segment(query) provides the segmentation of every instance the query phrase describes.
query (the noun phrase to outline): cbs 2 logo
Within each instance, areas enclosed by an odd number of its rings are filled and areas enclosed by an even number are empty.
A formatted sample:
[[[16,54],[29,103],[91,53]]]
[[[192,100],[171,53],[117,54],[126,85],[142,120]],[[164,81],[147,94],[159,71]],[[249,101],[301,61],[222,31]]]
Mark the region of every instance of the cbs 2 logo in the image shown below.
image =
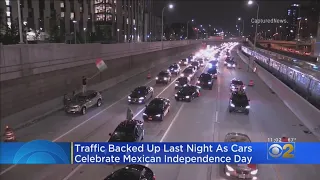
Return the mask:
[[[269,156],[273,157],[274,158],[280,158],[278,157],[287,158],[294,158],[294,145],[292,144],[285,144],[282,146],[279,144],[272,144],[269,148]]]

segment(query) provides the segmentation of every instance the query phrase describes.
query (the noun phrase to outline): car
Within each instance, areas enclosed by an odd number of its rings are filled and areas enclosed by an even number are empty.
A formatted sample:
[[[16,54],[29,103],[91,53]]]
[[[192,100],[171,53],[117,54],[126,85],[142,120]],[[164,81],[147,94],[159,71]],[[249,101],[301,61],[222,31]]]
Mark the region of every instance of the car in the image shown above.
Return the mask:
[[[190,67],[188,68],[187,68],[179,75],[182,77],[187,77],[191,79],[193,78],[195,73],[194,68]]]
[[[240,80],[234,78],[234,79],[231,80],[230,86],[230,90],[231,92],[235,92],[241,90],[245,90],[245,86],[243,82]]]
[[[190,61],[193,61],[194,57],[195,56],[191,54],[192,55],[190,55],[186,58]]]
[[[171,65],[170,65],[168,69],[168,70],[171,74],[175,74],[176,75],[180,74],[181,69],[179,64],[175,63]]]
[[[89,90],[88,91],[79,93],[75,95],[71,98],[65,103],[65,112],[67,113],[71,113],[75,114],[76,113],[80,113],[83,115],[85,115],[88,109],[95,106],[100,107],[102,104],[102,96],[99,91]]]
[[[214,79],[218,79],[217,78],[218,73],[217,68],[213,67],[214,68],[209,68],[207,71],[208,74],[211,74]]]
[[[207,73],[203,73],[198,77],[197,84],[197,85],[202,87],[203,88],[209,88],[207,89],[212,90],[213,84],[213,78],[211,74]]]
[[[229,56],[227,56],[224,62],[224,65],[227,65],[230,61],[234,60]]]
[[[108,142],[139,142],[143,140],[144,138],[145,129],[144,128],[144,122],[139,120],[124,120],[126,121],[122,121],[116,128],[113,133],[109,133],[109,135],[110,137]]]
[[[208,62],[208,68],[217,68],[218,66],[218,60],[212,60]]]
[[[231,60],[227,62],[227,68],[236,68],[236,62],[233,60]]]
[[[188,85],[183,87],[175,94],[175,97],[176,101],[185,101],[190,102],[195,98],[200,97],[200,88],[201,87],[192,85]]]
[[[258,179],[257,174],[258,176],[258,166],[254,164],[225,164],[224,167],[224,172],[226,176],[241,179]],[[249,137],[245,134],[232,132],[226,135],[224,141],[228,143],[251,143],[251,141]]]
[[[159,83],[164,84],[162,83],[167,84],[171,81],[171,73],[168,71],[163,71],[159,72],[159,73],[156,78],[156,84],[161,84]]]
[[[248,99],[246,94],[242,92],[233,92],[231,95],[229,102],[229,111],[230,113],[235,112],[241,112],[246,114],[247,116],[249,113],[250,106],[249,103],[250,100]]]
[[[189,64],[189,60],[186,58],[183,59],[179,61],[180,66],[187,66]]]
[[[189,84],[190,80],[190,78],[186,77],[180,77],[176,80],[175,85],[175,89],[179,89]]]
[[[199,60],[198,61],[201,67],[204,67],[205,65],[205,64],[204,60],[201,59]]]
[[[105,180],[156,180],[156,178],[154,172],[149,168],[145,166],[136,164],[130,164],[132,165],[128,165],[123,168],[117,170],[113,172],[104,179]]]
[[[152,98],[154,93],[154,89],[152,87],[144,86],[140,86],[136,88],[135,88],[128,97],[128,102],[131,104],[136,103],[140,103],[138,104],[144,103],[148,100]]]
[[[200,63],[197,61],[193,61],[191,64],[191,66],[195,67],[196,70],[199,70],[200,68]]]
[[[170,100],[165,98],[154,98],[146,107],[143,114],[143,119],[146,121],[154,121],[152,120],[159,121],[163,121],[164,117],[167,115],[170,110]]]

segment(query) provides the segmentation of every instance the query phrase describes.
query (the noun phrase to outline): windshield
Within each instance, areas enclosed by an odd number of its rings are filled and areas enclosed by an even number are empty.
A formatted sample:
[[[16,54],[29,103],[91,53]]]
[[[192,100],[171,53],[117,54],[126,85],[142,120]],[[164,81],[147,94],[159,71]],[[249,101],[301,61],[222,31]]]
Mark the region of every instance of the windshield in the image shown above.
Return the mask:
[[[168,74],[168,72],[165,72],[163,71],[159,73],[159,76],[167,76]]]
[[[86,101],[87,97],[88,96],[85,96],[77,95],[73,97],[72,101],[74,101],[81,102]]]
[[[198,65],[198,62],[192,62],[192,65]]]
[[[140,87],[136,88],[133,92],[133,94],[145,94],[147,90],[146,89],[145,87]]]
[[[210,80],[211,79],[211,75],[209,74],[202,74],[200,77],[201,80]]]
[[[242,81],[234,80],[232,82],[233,85],[243,85],[243,82]]]
[[[126,127],[120,126],[122,127],[117,127],[117,128],[113,134],[110,140],[108,141],[116,141],[120,142],[124,141],[125,142],[129,142],[134,141],[134,126],[131,125]]]
[[[190,87],[184,87],[179,91],[182,93],[186,93],[191,91],[193,89]]]
[[[248,100],[246,95],[235,94],[237,95],[233,95],[232,100],[232,101],[241,102],[247,102]]]
[[[190,74],[193,73],[193,70],[188,68],[189,69],[186,69],[182,72]]]
[[[207,72],[210,73],[217,73],[217,70],[214,68],[209,69]]]
[[[172,65],[168,68],[173,69],[177,68],[177,65]]]
[[[151,101],[148,106],[149,108],[153,108],[162,107],[163,105],[163,101],[158,99],[155,99]]]
[[[183,59],[180,61],[185,62],[187,61],[187,59]]]

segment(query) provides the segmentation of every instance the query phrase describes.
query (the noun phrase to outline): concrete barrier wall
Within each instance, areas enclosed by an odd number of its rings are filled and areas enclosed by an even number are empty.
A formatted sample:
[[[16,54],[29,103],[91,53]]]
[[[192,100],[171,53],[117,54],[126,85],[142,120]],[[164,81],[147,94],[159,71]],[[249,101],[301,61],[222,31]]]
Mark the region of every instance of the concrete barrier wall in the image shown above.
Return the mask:
[[[1,118],[42,103],[78,89],[81,88],[81,77],[83,76],[90,77],[98,72],[93,60],[90,64],[81,65],[74,67],[64,68],[57,70],[35,74],[31,74],[17,79],[7,80],[1,82]],[[193,49],[197,48],[198,44],[191,44],[193,45],[188,45],[145,53],[123,57],[119,57],[105,61],[108,66],[107,70],[101,73],[96,77],[89,81],[88,86],[96,84],[122,75],[129,71],[137,69],[143,70],[159,62],[160,59]]]
[[[250,68],[257,67],[256,73],[266,84],[270,88],[273,90],[284,103],[301,121],[312,133],[316,135],[319,140],[320,138],[320,111],[311,104],[290,88],[262,67],[255,63],[254,65],[250,63]],[[248,58],[239,51],[238,53],[242,60],[248,65]]]
[[[97,58],[101,58],[106,61],[113,59],[156,51],[162,50],[162,42],[144,42],[142,43],[130,43],[108,44],[77,44],[73,45],[67,44],[38,44],[16,45],[12,45],[0,46],[1,57],[0,64],[0,81],[2,81],[19,78],[32,75],[79,66],[93,63]],[[163,49],[165,49],[183,46],[191,44],[200,43],[199,41],[188,40],[184,41],[163,41]]]

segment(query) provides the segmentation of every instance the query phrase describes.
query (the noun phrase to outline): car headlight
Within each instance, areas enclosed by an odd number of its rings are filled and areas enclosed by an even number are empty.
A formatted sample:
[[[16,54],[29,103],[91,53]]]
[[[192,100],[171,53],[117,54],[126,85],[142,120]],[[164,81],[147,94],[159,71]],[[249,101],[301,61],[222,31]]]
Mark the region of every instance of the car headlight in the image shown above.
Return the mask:
[[[197,81],[197,83],[200,83],[200,81]]]
[[[190,96],[186,96],[186,98],[190,98]]]
[[[160,117],[161,115],[162,114],[157,114],[156,117]]]
[[[212,68],[213,65],[210,63],[209,64],[209,68]]]
[[[227,170],[230,171],[234,171],[234,170],[231,166],[227,165],[226,166]]]
[[[251,174],[252,175],[256,175],[258,173],[258,169],[251,171],[250,175]]]
[[[249,104],[247,107],[246,105],[246,109],[249,109],[250,108]]]
[[[231,65],[234,67],[235,67],[235,64]]]
[[[139,100],[143,100],[144,98],[145,97],[140,97]]]
[[[166,76],[165,78],[164,76],[164,80],[167,80]]]
[[[228,67],[232,66],[230,65],[232,64],[227,64]]]
[[[192,74],[190,74],[189,77],[192,77]]]
[[[179,95],[175,94],[175,98],[176,97]]]
[[[184,77],[184,74],[181,74],[181,77]]]
[[[218,63],[216,63],[216,66],[218,66]]]
[[[208,82],[208,84],[212,84],[212,82]]]
[[[147,114],[145,113],[143,113],[143,116],[147,116]]]
[[[175,86],[179,86],[179,84],[175,84]]]
[[[128,99],[131,99],[131,96],[128,96]]]
[[[187,64],[187,62],[184,62],[184,64]]]
[[[236,106],[232,103],[230,103],[231,108],[232,107],[234,107]]]
[[[157,80],[160,78],[156,77],[156,81]]]

